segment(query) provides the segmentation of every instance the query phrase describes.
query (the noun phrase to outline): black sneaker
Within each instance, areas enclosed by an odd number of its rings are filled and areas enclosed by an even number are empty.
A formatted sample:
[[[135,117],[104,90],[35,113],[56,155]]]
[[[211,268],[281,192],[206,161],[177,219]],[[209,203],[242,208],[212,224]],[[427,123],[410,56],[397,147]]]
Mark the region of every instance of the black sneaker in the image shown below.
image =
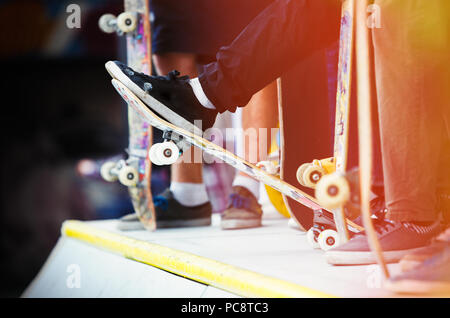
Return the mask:
[[[226,230],[233,229],[238,229],[259,227],[261,226],[262,212],[261,206],[255,196],[246,188],[239,186],[235,186],[232,190],[229,205],[226,210],[222,213],[221,220],[221,227]]]
[[[386,219],[382,218],[374,220],[374,225],[383,253],[385,261],[388,263],[398,262],[404,256],[428,245],[431,241],[441,230],[440,220],[429,226],[420,226],[412,223],[404,222],[393,222]],[[368,243],[367,237],[364,231],[354,235],[348,242],[340,246],[333,248],[326,252],[325,256],[328,263],[336,265],[352,265],[375,264],[377,260]]]
[[[423,294],[444,297],[450,297],[450,242],[440,253],[425,261],[419,266],[410,271],[393,277],[385,283],[384,287],[389,290],[397,293],[412,294]]]
[[[123,63],[116,61],[108,61],[105,66],[110,75],[120,81],[126,86],[150,108],[160,116],[169,122],[177,126],[200,135],[207,129],[213,126],[217,114],[216,110],[206,108],[200,104],[194,93],[190,84],[188,76],[179,76],[179,72],[175,71],[171,71],[167,76],[150,76],[135,71]]]
[[[211,225],[212,207],[209,201],[201,205],[190,207],[185,206],[179,203],[174,197],[170,189],[166,189],[163,193],[155,197],[153,201],[154,203],[156,215],[156,222],[157,228],[166,228],[187,227],[206,226]]]

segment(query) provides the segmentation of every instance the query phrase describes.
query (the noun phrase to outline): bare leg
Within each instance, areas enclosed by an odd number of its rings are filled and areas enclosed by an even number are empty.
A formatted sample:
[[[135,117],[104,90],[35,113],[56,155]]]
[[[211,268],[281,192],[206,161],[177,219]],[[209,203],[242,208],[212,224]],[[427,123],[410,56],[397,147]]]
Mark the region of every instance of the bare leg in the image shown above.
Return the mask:
[[[187,75],[192,78],[197,76],[196,56],[194,54],[182,53],[166,53],[164,54],[158,54],[153,56],[153,60],[158,74],[164,75],[175,69],[179,71],[183,75]],[[203,183],[202,172],[202,163],[195,163],[177,162],[171,166],[171,182],[196,183]],[[189,151],[183,155],[191,155],[191,151]]]
[[[242,127],[245,131],[248,129],[256,130],[257,134],[256,146],[251,143],[255,142],[250,139],[244,142],[244,156],[246,160],[259,162],[267,158],[267,153],[270,149],[271,137],[272,128],[277,128],[278,122],[277,93],[277,87],[276,80],[263,89],[255,94],[251,99],[247,106],[242,111]],[[248,176],[244,173],[240,172],[239,175]],[[259,147],[264,147],[267,151],[261,148]]]
[[[243,155],[245,159],[253,163],[266,159],[270,148],[271,136],[271,129],[277,127],[278,115],[277,100],[277,89],[276,82],[273,82],[257,93],[253,96],[248,104],[242,111],[242,127],[244,131],[243,139]],[[233,189],[230,204],[222,215],[221,226],[224,229],[230,229],[251,228],[261,226],[262,212],[261,207],[258,203],[259,195],[259,183],[260,182],[241,172],[235,178],[233,182]],[[246,202],[244,205],[242,201]]]

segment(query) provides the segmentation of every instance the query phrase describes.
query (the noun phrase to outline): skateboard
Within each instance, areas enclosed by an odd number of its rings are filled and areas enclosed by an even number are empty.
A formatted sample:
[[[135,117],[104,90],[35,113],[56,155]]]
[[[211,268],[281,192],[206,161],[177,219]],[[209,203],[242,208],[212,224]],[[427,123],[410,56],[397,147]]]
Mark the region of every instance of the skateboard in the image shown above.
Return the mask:
[[[312,52],[307,59],[295,67],[292,71],[283,75],[281,81],[283,104],[280,108],[283,115],[283,150],[281,166],[281,172],[282,179],[292,184],[298,183],[307,188],[303,191],[313,194],[318,182],[323,176],[333,174],[337,168],[341,171],[345,171],[347,157],[347,145],[350,99],[351,68],[353,44],[353,16],[352,11],[353,1],[346,0],[343,4],[342,9],[339,48],[339,53],[331,56],[329,51],[325,50]],[[294,214],[300,214],[305,218],[309,216],[307,237],[308,241],[313,247],[317,247],[319,241],[328,241],[327,249],[344,242],[348,238],[346,225],[340,221],[341,210],[334,210],[337,214],[307,211],[289,198],[285,198],[289,210]],[[330,81],[330,65],[339,62],[337,73],[334,83]],[[314,154],[315,158],[327,158],[316,160],[308,154]],[[338,21],[331,28],[339,28]],[[299,124],[301,118],[308,119]],[[333,121],[333,108],[336,115]],[[334,132],[329,128],[335,126]],[[329,157],[332,151],[334,157]],[[336,98],[336,104],[332,104]],[[335,141],[331,143],[333,136]],[[307,164],[298,165],[303,162]]]
[[[151,191],[151,162],[149,158],[149,150],[152,143],[152,126],[131,107],[128,107],[129,141],[128,150],[128,158],[117,162],[106,162],[101,169],[101,173],[104,179],[111,182],[118,180],[128,188],[134,210],[144,227],[149,230],[154,230],[156,226],[155,214]],[[147,74],[151,74],[151,35],[149,15],[149,0],[124,0],[124,12],[117,16],[110,14],[103,15],[98,22],[101,30],[107,33],[116,33],[120,36],[125,35],[127,46],[127,63],[134,69]]]
[[[376,233],[373,226],[370,209],[370,199],[373,165],[372,142],[373,144],[372,127],[371,100],[370,71],[369,29],[366,23],[367,19],[367,14],[368,0],[358,0],[355,7],[356,27],[356,42],[357,87],[358,123],[359,155],[359,165],[360,201],[363,224],[368,237],[369,245],[374,253],[385,277],[389,279],[389,274]]]
[[[164,142],[155,144],[150,148],[149,155],[150,159],[158,164],[171,164],[177,161],[182,152],[188,149],[192,146],[199,148],[204,152],[232,166],[236,169],[249,175],[267,185],[290,197],[311,210],[321,210],[322,208],[317,202],[315,198],[309,195],[288,183],[260,168],[252,164],[208,140],[202,138],[199,134],[185,130],[166,121],[154,113],[135,95],[123,84],[116,79],[112,79],[113,86],[126,102],[144,119],[151,125],[159,130],[163,131]],[[357,224],[350,223],[351,226],[358,230],[362,229]],[[159,103],[155,99],[153,103]]]
[[[345,219],[345,202],[347,202],[350,196],[350,188],[345,176],[347,166],[348,148],[348,139],[351,93],[354,36],[354,0],[345,0],[342,5],[339,51],[338,76],[337,83],[335,126],[333,157],[321,160],[316,160],[311,163],[302,165],[298,168],[297,173],[298,182],[303,185],[315,188],[315,196],[322,205],[333,211],[334,221],[338,234],[338,241],[336,245],[342,244],[348,241],[350,237]],[[320,236],[323,233],[317,232],[312,237]]]

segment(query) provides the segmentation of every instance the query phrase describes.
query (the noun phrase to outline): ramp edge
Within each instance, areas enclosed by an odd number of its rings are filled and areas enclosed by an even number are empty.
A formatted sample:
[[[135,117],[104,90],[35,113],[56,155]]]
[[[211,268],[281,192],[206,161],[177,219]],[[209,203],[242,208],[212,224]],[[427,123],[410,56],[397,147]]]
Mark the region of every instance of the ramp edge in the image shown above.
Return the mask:
[[[93,246],[119,254],[125,257],[172,273],[192,280],[230,292],[243,297],[266,298],[327,298],[335,296],[296,284],[261,274],[182,251],[143,241],[138,240],[119,234],[97,228],[81,221],[69,220],[63,223],[61,230],[62,235],[88,243]]]

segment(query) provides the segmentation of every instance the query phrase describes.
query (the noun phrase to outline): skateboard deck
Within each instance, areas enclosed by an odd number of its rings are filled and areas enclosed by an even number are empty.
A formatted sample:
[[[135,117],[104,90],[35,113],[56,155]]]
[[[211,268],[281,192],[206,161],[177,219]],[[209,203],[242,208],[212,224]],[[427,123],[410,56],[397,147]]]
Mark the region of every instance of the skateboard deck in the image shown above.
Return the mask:
[[[368,0],[358,0],[355,13],[356,19],[356,52],[357,74],[357,84],[358,126],[359,148],[359,162],[360,170],[359,174],[360,182],[360,201],[362,217],[365,230],[368,237],[370,247],[375,254],[378,262],[386,278],[389,278],[389,274],[376,233],[373,227],[370,209],[370,197],[373,167],[373,156],[372,152],[373,148],[372,123],[371,93],[370,76],[369,30],[366,23],[367,19],[367,12]]]
[[[114,165],[110,163],[108,167],[104,168],[106,177],[111,174],[117,174],[120,180],[120,176],[126,176],[123,182],[128,188],[134,210],[144,227],[149,230],[154,230],[156,226],[155,214],[151,190],[151,162],[149,159],[148,151],[152,143],[152,126],[138,113],[132,107],[128,107],[129,144],[128,149],[128,158]],[[124,0],[124,6],[125,12],[116,17],[109,15],[102,16],[99,22],[101,29],[106,32],[116,32],[120,35],[126,34],[127,52],[127,64],[134,69],[145,74],[151,74],[151,35],[149,15],[149,0]]]
[[[345,0],[342,5],[340,46],[338,72],[338,76],[336,104],[335,130],[334,149],[334,157],[336,168],[336,173],[343,175],[346,171],[347,167],[348,149],[348,137],[349,125],[352,75],[354,32],[354,0]],[[344,243],[349,240],[349,235],[345,221],[344,205],[333,210],[336,225],[340,238],[340,243]]]
[[[131,107],[145,120],[154,127],[164,132],[164,136],[170,136],[170,141],[166,142],[170,145],[160,148],[165,144],[155,144],[152,148],[156,146],[161,155],[158,160],[165,156],[173,162],[174,156],[174,151],[179,150],[187,149],[192,145],[201,149],[206,153],[215,157],[232,166],[236,169],[249,175],[269,186],[292,198],[301,204],[312,210],[320,210],[322,208],[313,197],[305,193],[299,189],[266,172],[264,169],[259,168],[243,159],[194,133],[175,126],[160,117],[154,113],[122,83],[116,79],[112,79],[112,83],[117,91],[128,104]],[[352,224],[356,227],[359,228],[356,224]],[[154,103],[160,103],[155,100]]]
[[[336,103],[333,160],[335,166],[333,174],[321,174],[316,184],[316,198],[325,206],[332,210],[334,217],[334,221],[339,237],[339,244],[343,244],[349,240],[349,234],[347,224],[345,220],[345,205],[350,195],[350,191],[348,183],[345,177],[347,167],[348,153],[349,121],[350,116],[352,76],[353,66],[354,30],[354,16],[355,0],[345,0],[342,5],[339,47],[339,55],[337,85]]]

